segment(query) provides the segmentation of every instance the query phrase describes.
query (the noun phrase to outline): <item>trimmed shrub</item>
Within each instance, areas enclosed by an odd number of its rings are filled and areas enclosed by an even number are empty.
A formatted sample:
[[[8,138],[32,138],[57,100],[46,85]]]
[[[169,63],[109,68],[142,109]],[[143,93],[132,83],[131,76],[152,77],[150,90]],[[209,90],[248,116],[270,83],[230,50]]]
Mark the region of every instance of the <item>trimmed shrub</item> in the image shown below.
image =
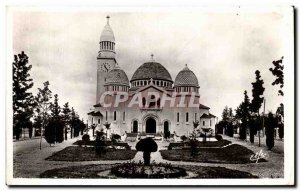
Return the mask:
[[[85,143],[88,143],[86,142],[90,141],[90,136],[88,134],[84,134],[82,137],[82,141]]]
[[[138,151],[142,151],[143,153],[144,165],[150,165],[151,153],[152,152],[156,152],[158,148],[158,147],[156,143],[152,138],[148,137],[149,138],[141,139],[136,145],[136,150]]]
[[[216,133],[215,138],[219,141],[223,140],[223,137],[221,135],[217,134]]]
[[[184,135],[183,135],[180,137],[183,142],[185,142],[188,138]]]

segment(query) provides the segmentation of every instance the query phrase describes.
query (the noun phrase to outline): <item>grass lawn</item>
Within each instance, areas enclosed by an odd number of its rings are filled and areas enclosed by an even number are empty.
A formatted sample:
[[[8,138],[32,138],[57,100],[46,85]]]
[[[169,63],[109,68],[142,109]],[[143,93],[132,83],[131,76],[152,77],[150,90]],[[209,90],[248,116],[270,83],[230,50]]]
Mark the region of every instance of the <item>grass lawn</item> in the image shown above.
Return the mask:
[[[109,169],[118,164],[110,165],[105,164],[100,165],[94,164],[89,165],[75,166],[74,166],[62,168],[54,169],[43,172],[40,176],[42,178],[104,178],[106,177],[101,177],[97,175],[102,171],[109,170]],[[259,178],[247,172],[246,172],[235,170],[228,169],[223,167],[212,167],[196,166],[176,165],[176,167],[184,168],[188,171],[193,171],[191,172],[197,173],[197,176],[192,178]]]
[[[197,154],[194,158],[190,154],[190,150],[186,149],[170,150],[162,150],[160,151],[163,159],[169,160],[172,161],[188,161],[195,162],[216,163],[238,164],[245,163],[251,163],[250,158],[251,155],[254,154],[252,151],[245,147],[240,145],[234,144],[224,148],[201,148],[197,149]],[[265,159],[260,159],[259,162],[266,161]]]
[[[100,156],[96,154],[95,149],[94,147],[86,147],[70,146],[60,151],[55,153],[51,156],[47,158],[46,159],[46,160],[57,161],[87,161],[108,160],[128,160],[133,159],[137,151],[133,150],[110,150],[106,151],[106,153]]]

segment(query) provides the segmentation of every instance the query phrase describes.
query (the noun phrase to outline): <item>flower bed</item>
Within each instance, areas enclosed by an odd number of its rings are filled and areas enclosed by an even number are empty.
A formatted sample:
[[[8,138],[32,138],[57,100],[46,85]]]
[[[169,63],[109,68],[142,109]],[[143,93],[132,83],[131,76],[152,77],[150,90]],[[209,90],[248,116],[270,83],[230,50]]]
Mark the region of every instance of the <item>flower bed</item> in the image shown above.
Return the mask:
[[[197,147],[201,148],[202,147],[222,147],[227,145],[231,143],[230,141],[226,140],[220,140],[222,141],[205,142],[197,142]],[[168,147],[168,150],[185,149],[191,148],[189,147],[189,142],[183,143],[185,142],[180,142],[176,143],[170,143]]]
[[[188,175],[187,174],[185,169],[177,167],[174,167],[169,164],[161,164],[163,163],[155,164],[155,163],[148,166],[143,165],[145,164],[140,163],[128,162],[129,163],[124,163],[116,166],[111,169],[111,173],[118,177],[129,178],[176,178],[184,176]]]
[[[105,141],[105,144],[108,146],[113,146],[117,149],[122,149],[131,150],[131,147],[127,144],[129,143],[121,142],[114,142],[114,143],[111,141]],[[77,141],[72,144],[75,145],[83,146],[81,145],[91,146],[95,146],[95,141],[87,141],[85,144],[84,141],[80,140]]]

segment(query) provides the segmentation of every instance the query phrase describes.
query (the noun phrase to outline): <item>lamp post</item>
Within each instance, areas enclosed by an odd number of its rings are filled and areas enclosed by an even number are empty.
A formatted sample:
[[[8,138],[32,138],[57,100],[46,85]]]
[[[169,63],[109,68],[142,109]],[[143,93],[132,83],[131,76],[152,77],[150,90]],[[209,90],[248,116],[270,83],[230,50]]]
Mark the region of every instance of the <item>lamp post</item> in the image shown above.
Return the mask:
[[[110,128],[110,126],[111,124],[106,121],[103,125],[105,126],[106,130],[106,141],[107,139],[107,133]]]
[[[206,133],[210,131],[208,130],[211,128],[207,127],[202,127],[202,129],[204,132],[205,133],[203,141],[205,144],[206,140]]]

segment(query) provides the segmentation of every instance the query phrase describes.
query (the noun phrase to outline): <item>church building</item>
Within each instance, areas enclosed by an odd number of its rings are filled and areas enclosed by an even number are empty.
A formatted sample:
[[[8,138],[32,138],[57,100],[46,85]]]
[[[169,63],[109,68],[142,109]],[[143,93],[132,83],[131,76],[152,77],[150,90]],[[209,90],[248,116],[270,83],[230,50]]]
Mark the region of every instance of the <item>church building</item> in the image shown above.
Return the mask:
[[[116,57],[116,43],[113,31],[109,23],[109,17],[107,17],[107,22],[101,34],[99,45],[100,49],[97,59],[97,81],[96,102],[92,109],[88,114],[88,123],[89,127],[93,124],[103,128],[105,124],[110,124],[111,133],[116,133],[122,135],[125,133],[140,133],[152,135],[153,134],[163,134],[169,131],[171,134],[182,135],[188,135],[194,130],[194,121],[199,123],[198,128],[210,128],[215,132],[216,117],[209,112],[210,108],[200,103],[199,82],[193,71],[186,65],[182,65],[182,70],[178,72],[174,81],[166,68],[160,63],[154,60],[153,56],[147,61],[139,66],[134,73],[130,80],[124,70],[126,63],[117,64]],[[128,98],[116,107],[114,104],[116,99],[120,99],[120,94]],[[113,103],[109,106],[104,107],[104,103],[101,102],[101,96],[106,95],[102,101]],[[131,104],[135,101],[141,104]]]

